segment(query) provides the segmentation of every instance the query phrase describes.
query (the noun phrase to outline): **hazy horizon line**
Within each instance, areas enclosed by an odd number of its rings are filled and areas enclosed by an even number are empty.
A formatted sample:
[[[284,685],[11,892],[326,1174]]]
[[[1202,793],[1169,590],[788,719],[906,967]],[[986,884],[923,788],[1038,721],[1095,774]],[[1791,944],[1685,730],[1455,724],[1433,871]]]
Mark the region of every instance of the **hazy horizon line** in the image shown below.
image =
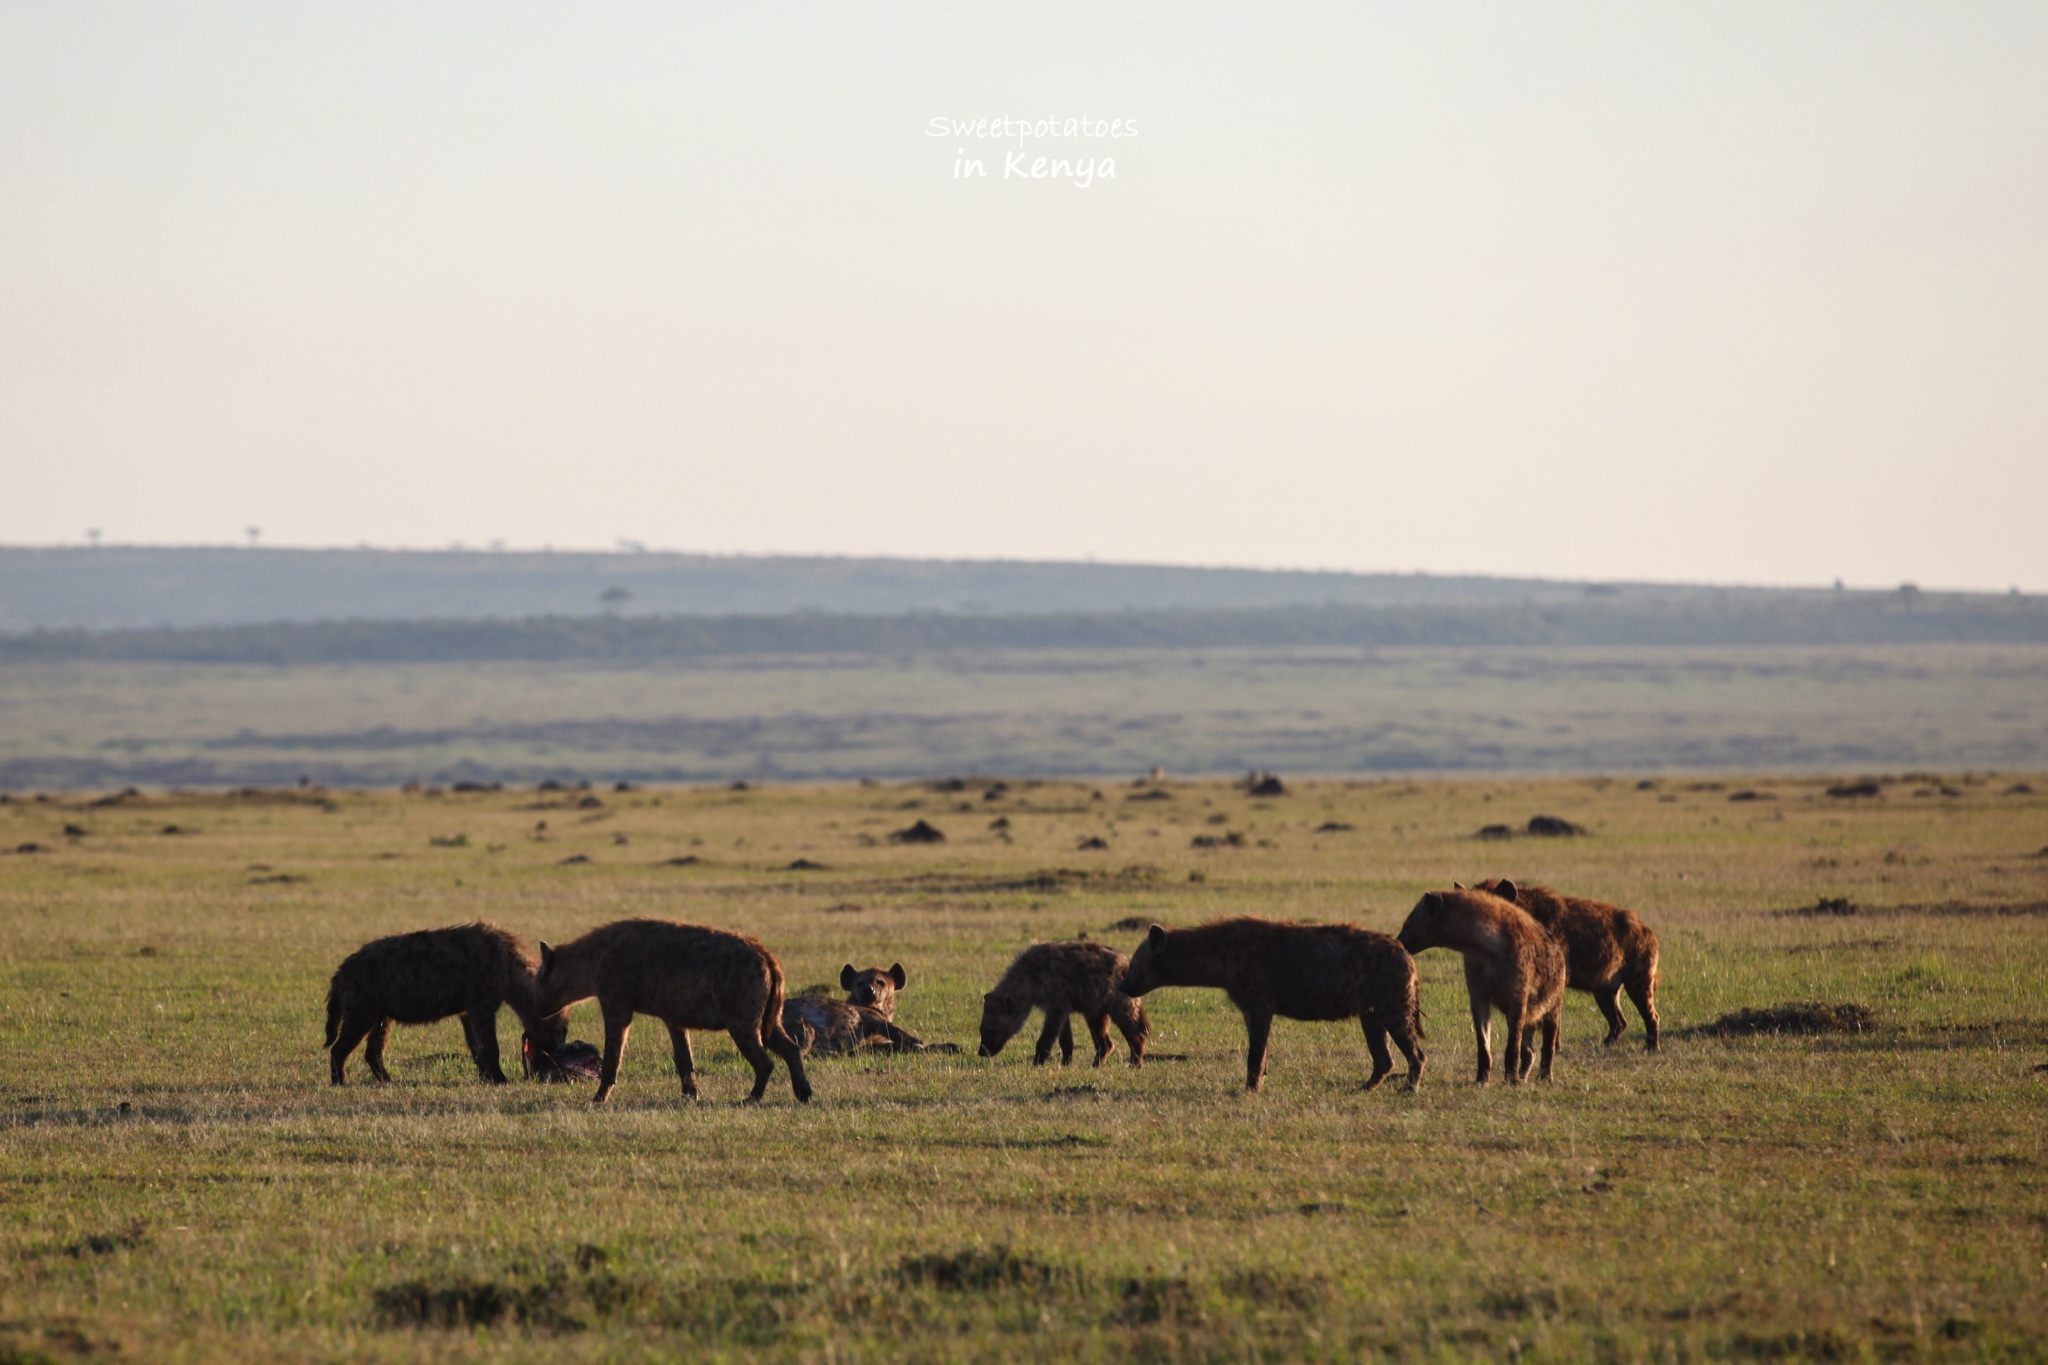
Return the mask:
[[[319,544],[218,541],[0,542],[0,552],[14,551],[193,550],[213,551],[497,556],[554,554],[629,559],[664,556],[690,559],[868,561],[910,564],[1015,565],[1047,567],[1088,567],[1351,577],[1440,578],[1505,582],[1804,591],[1884,591],[1910,587],[1929,592],[2012,595],[2022,593],[2018,586],[1926,584],[1913,579],[1878,584],[1850,583],[1844,578],[1815,583],[1671,578],[1640,576],[1597,578],[1529,572],[1507,573],[1421,568],[1364,568],[1219,562],[1193,562],[1088,556],[1080,558],[1009,556],[970,557],[886,552],[681,549],[648,545],[623,539],[612,546],[472,544],[458,541],[436,546],[397,544]]]

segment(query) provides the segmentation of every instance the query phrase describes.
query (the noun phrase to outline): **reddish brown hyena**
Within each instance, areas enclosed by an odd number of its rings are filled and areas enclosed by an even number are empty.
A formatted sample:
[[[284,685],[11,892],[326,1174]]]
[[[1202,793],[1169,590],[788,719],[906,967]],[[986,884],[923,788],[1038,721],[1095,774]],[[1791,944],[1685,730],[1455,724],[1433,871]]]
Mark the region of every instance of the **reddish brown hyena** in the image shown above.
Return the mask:
[[[739,933],[663,920],[629,919],[605,925],[557,948],[542,942],[537,994],[545,1007],[555,1009],[595,996],[605,1024],[605,1048],[594,1103],[603,1104],[613,1089],[633,1016],[651,1014],[667,1023],[683,1095],[698,1095],[688,1029],[725,1029],[756,1073],[749,1103],[760,1100],[773,1073],[772,1052],[786,1061],[797,1100],[808,1101],[812,1092],[799,1049],[783,1030],[784,977],[778,960],[756,939]]]
[[[1033,1065],[1045,1064],[1056,1039],[1062,1051],[1062,1065],[1070,1065],[1075,1047],[1069,1015],[1080,1014],[1095,1044],[1094,1065],[1099,1067],[1115,1048],[1107,1029],[1113,1021],[1130,1046],[1130,1065],[1142,1068],[1150,1024],[1142,1005],[1118,988],[1129,962],[1122,955],[1106,945],[1085,940],[1034,944],[1017,955],[993,990],[986,994],[980,1028],[980,1055],[993,1058],[1022,1027],[1034,1007],[1044,1010],[1044,1025],[1036,1044]]]
[[[1507,1019],[1504,1059],[1507,1082],[1520,1083],[1532,1065],[1534,1035],[1542,1032],[1541,1079],[1550,1078],[1562,1011],[1567,971],[1563,944],[1514,902],[1489,893],[1462,889],[1426,893],[1410,914],[1398,938],[1412,955],[1440,946],[1462,953],[1477,1048],[1477,1081],[1482,1084],[1489,1078],[1491,1013],[1497,1006]]]
[[[1656,936],[1632,910],[1598,901],[1561,895],[1550,888],[1500,879],[1479,882],[1478,889],[1512,900],[1563,941],[1567,955],[1569,988],[1591,993],[1610,1028],[1604,1042],[1610,1046],[1623,1035],[1628,1025],[1617,1000],[1624,989],[1643,1020],[1649,1052],[1659,1051],[1659,1020],[1655,1000],[1659,974],[1659,948]]]
[[[536,1049],[544,1054],[561,1046],[567,1035],[567,1010],[541,1008],[533,992],[537,961],[530,945],[511,930],[482,921],[470,925],[418,931],[371,941],[344,960],[332,976],[327,1002],[325,1043],[330,1053],[332,1084],[343,1085],[346,1060],[366,1039],[365,1058],[373,1075],[382,1082],[392,1079],[384,1064],[384,1049],[392,1023],[425,1024],[460,1015],[468,1046],[483,1081],[504,1084],[497,1038],[497,1012],[502,1004],[510,1004]]]
[[[1393,1068],[1386,1041],[1391,1036],[1409,1064],[1408,1089],[1418,1085],[1424,1068],[1423,1035],[1415,965],[1407,952],[1388,935],[1349,924],[1312,925],[1239,917],[1179,931],[1154,925],[1133,956],[1122,989],[1137,997],[1165,985],[1221,988],[1242,1013],[1247,1030],[1246,1090],[1258,1091],[1262,1084],[1273,1017],[1322,1021],[1359,1017],[1374,1065],[1364,1089],[1375,1088]]]
[[[839,983],[849,993],[846,1001],[835,1001],[821,994],[807,994],[790,998],[785,1003],[782,1016],[784,1029],[804,1055],[848,1055],[861,1051],[926,1051],[925,1043],[893,1022],[897,992],[907,986],[907,974],[899,962],[886,970],[876,967],[860,970],[848,964],[843,967]]]

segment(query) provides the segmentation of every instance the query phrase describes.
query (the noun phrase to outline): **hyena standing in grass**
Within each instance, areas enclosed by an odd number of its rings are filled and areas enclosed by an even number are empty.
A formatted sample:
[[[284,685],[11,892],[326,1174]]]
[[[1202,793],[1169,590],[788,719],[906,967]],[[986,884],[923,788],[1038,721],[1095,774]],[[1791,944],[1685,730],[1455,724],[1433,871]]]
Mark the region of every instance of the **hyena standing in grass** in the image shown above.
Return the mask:
[[[1397,937],[1411,955],[1440,946],[1462,953],[1477,1048],[1477,1081],[1483,1085],[1490,1076],[1491,1011],[1497,1006],[1507,1019],[1504,1061],[1507,1082],[1517,1085],[1532,1066],[1534,1035],[1542,1032],[1541,1079],[1550,1079],[1568,974],[1563,943],[1512,901],[1486,892],[1462,889],[1426,893],[1414,908]]]
[[[1034,1006],[1044,1011],[1044,1025],[1036,1044],[1033,1065],[1045,1064],[1056,1039],[1062,1051],[1062,1065],[1070,1065],[1075,1047],[1069,1015],[1081,1015],[1095,1043],[1094,1065],[1099,1067],[1115,1048],[1107,1028],[1113,1021],[1130,1046],[1130,1065],[1142,1068],[1150,1024],[1142,1005],[1118,988],[1129,962],[1109,946],[1084,940],[1034,944],[1017,955],[993,990],[985,995],[980,1031],[980,1055],[993,1058],[1023,1026]]]
[[[804,1055],[849,1055],[863,1050],[923,1052],[927,1045],[893,1022],[897,992],[907,986],[907,974],[899,962],[886,970],[874,966],[861,971],[848,964],[842,968],[840,984],[848,993],[847,1001],[835,1001],[819,993],[788,998],[782,1012],[783,1028]]]
[[[1564,942],[1568,967],[1568,988],[1590,993],[1610,1026],[1604,1043],[1611,1046],[1626,1031],[1627,1023],[1617,1001],[1625,989],[1642,1019],[1649,1052],[1659,1051],[1659,1018],[1655,1001],[1659,970],[1659,948],[1656,936],[1633,911],[1603,902],[1562,895],[1546,887],[1499,879],[1479,882],[1476,888],[1513,901]]]
[[[373,940],[345,959],[332,976],[328,995],[325,1038],[330,1054],[332,1084],[343,1085],[347,1057],[367,1039],[364,1058],[378,1081],[392,1079],[384,1064],[384,1049],[392,1023],[427,1024],[459,1014],[470,1052],[484,1082],[505,1084],[497,1038],[496,1017],[501,1004],[510,1004],[536,1049],[544,1055],[562,1046],[567,1034],[567,1010],[540,1007],[533,987],[538,964],[531,946],[516,933],[485,921],[468,925],[420,931]]]
[[[541,943],[541,968],[535,988],[544,1007],[556,1010],[595,995],[605,1024],[605,1047],[594,1104],[605,1103],[615,1085],[630,1026],[635,1014],[651,1014],[667,1023],[683,1095],[694,1098],[699,1092],[688,1035],[690,1028],[726,1030],[756,1075],[749,1102],[760,1100],[773,1073],[772,1052],[787,1062],[796,1099],[807,1102],[812,1094],[799,1049],[783,1029],[784,977],[778,960],[756,939],[739,933],[663,920],[627,919],[602,926],[558,948]]]
[[[1423,1036],[1415,963],[1391,936],[1349,924],[1307,925],[1239,917],[1179,931],[1154,925],[1132,957],[1122,988],[1136,997],[1166,985],[1222,988],[1242,1013],[1247,1029],[1246,1090],[1261,1089],[1273,1017],[1322,1021],[1359,1017],[1374,1065],[1364,1089],[1374,1089],[1393,1068],[1386,1041],[1390,1034],[1409,1064],[1408,1089],[1417,1087],[1424,1067]]]

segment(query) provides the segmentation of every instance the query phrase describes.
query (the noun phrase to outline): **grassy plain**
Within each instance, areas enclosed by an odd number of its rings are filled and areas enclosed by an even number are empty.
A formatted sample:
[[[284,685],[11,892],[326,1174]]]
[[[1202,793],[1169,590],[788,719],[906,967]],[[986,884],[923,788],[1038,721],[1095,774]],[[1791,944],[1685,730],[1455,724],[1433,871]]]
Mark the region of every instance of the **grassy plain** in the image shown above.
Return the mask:
[[[578,793],[306,793],[11,802],[0,809],[0,856],[0,1361],[85,1358],[378,1360],[903,1359],[2043,1359],[2048,1337],[2048,782],[1949,775],[1885,783],[1882,797],[1835,799],[1813,780],[1313,782],[1263,802],[1222,784],[1171,783],[1163,801],[1122,785],[1017,782],[995,799],[918,787],[787,787]],[[1355,1026],[1279,1023],[1266,1093],[1240,1095],[1242,1025],[1214,992],[1154,995],[1153,1065],[1032,1069],[1025,1037],[997,1060],[935,1055],[814,1062],[817,1100],[799,1108],[780,1071],[764,1105],[741,1108],[745,1069],[727,1040],[701,1039],[706,1099],[681,1101],[658,1024],[637,1028],[615,1102],[593,1112],[588,1087],[478,1086],[452,1022],[393,1037],[394,1085],[329,1088],[319,1037],[326,974],[369,936],[487,916],[554,940],[623,914],[660,914],[754,931],[779,953],[794,987],[833,979],[842,961],[908,964],[901,1022],[930,1039],[972,1044],[980,994],[1025,942],[1084,933],[1130,948],[1141,923],[1251,913],[1395,926],[1423,888],[1504,873],[1635,905],[1663,938],[1665,1053],[1645,1056],[1639,1029],[1606,1051],[1588,998],[1574,995],[1553,1084],[1476,1088],[1457,961],[1423,956],[1430,1064],[1420,1092],[1359,1092],[1368,1059]],[[1717,1036],[1706,1028],[1726,1012],[1793,1001],[1857,1002],[1875,1011],[1862,1034]],[[1544,812],[1587,823],[1586,839],[1476,842],[1474,830]],[[885,834],[922,817],[948,832],[940,847],[893,846]],[[1787,913],[1839,896],[1855,914]],[[1236,833],[1243,846],[1198,850],[1193,838]],[[572,1033],[601,1035],[586,1003]]]
[[[895,778],[945,771],[1082,774],[1167,767],[1177,773],[1233,774],[1258,765],[1290,772],[1775,770],[2048,767],[2048,646],[1951,644],[1879,646],[984,650],[850,656],[726,656],[658,663],[182,664],[78,661],[0,664],[0,790],[294,783],[302,774],[332,785],[577,776],[663,781]]]

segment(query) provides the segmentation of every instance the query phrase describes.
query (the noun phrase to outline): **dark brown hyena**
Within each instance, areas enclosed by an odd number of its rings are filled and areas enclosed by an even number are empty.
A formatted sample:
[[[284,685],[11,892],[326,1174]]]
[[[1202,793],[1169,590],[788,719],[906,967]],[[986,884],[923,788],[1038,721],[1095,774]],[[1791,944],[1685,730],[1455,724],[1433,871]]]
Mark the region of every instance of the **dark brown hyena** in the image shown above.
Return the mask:
[[[835,1001],[816,993],[789,998],[782,1011],[784,1029],[805,1055],[849,1055],[863,1050],[925,1052],[924,1042],[893,1023],[897,992],[907,986],[907,973],[900,963],[887,968],[855,969],[850,963],[843,966],[839,984],[849,993],[846,1001]]]
[[[378,1081],[392,1079],[384,1064],[384,1049],[392,1023],[427,1024],[459,1014],[471,1054],[484,1081],[501,1084],[507,1081],[500,1064],[496,1019],[501,1004],[510,1004],[536,1049],[544,1054],[561,1046],[567,1035],[567,1010],[540,1008],[533,989],[537,963],[532,947],[515,932],[483,921],[468,925],[420,931],[373,940],[345,959],[332,976],[327,1002],[326,1043],[330,1053],[332,1084],[343,1084],[347,1057],[367,1039],[365,1059]]]
[[[1659,1050],[1659,1020],[1655,1000],[1659,971],[1659,948],[1656,936],[1632,910],[1598,901],[1561,895],[1550,888],[1500,879],[1480,882],[1477,888],[1514,901],[1565,943],[1569,988],[1591,993],[1610,1027],[1604,1042],[1610,1046],[1623,1035],[1628,1024],[1618,1005],[1619,994],[1625,989],[1642,1019],[1650,1052]]]
[[[820,995],[805,995],[788,999],[782,1011],[783,1029],[805,1055],[850,1055],[861,1050],[923,1052],[926,1044],[872,1007],[859,1006]]]
[[[1567,971],[1563,944],[1513,902],[1485,892],[1461,889],[1424,894],[1399,933],[1399,941],[1412,955],[1440,946],[1462,953],[1477,1048],[1477,1081],[1483,1085],[1490,1075],[1491,1011],[1499,1007],[1508,1023],[1503,1059],[1508,1083],[1519,1083],[1531,1068],[1535,1033],[1542,1030],[1541,1079],[1550,1078],[1562,1011]]]
[[[847,992],[847,1003],[859,1007],[871,1008],[887,1019],[894,1019],[897,993],[907,987],[907,972],[899,962],[885,970],[876,966],[858,970],[850,964],[843,965],[840,980],[841,988]]]
[[[980,1028],[980,1056],[994,1057],[1022,1027],[1034,1007],[1044,1010],[1044,1025],[1036,1044],[1033,1065],[1045,1064],[1056,1039],[1061,1047],[1062,1065],[1070,1065],[1075,1047],[1069,1015],[1080,1014],[1095,1043],[1094,1065],[1099,1067],[1115,1048],[1107,1028],[1113,1021],[1131,1048],[1130,1065],[1142,1068],[1150,1024],[1142,1005],[1118,988],[1129,963],[1122,955],[1106,945],[1085,940],[1042,943],[1026,948],[1015,958],[993,990],[986,994]]]
[[[749,1102],[760,1100],[774,1071],[770,1052],[782,1057],[790,1069],[793,1092],[799,1101],[808,1101],[812,1093],[798,1047],[783,1030],[784,976],[775,956],[750,935],[655,919],[627,919],[602,926],[558,948],[542,943],[537,992],[543,1005],[554,1010],[595,995],[604,1021],[606,1038],[595,1103],[603,1104],[613,1089],[633,1016],[650,1013],[667,1023],[683,1095],[694,1098],[698,1091],[688,1029],[726,1029],[756,1074]]]
[[[1393,1068],[1386,1041],[1390,1034],[1409,1064],[1408,1089],[1417,1087],[1424,1067],[1423,1034],[1415,964],[1391,936],[1349,924],[1312,925],[1238,917],[1189,929],[1169,930],[1155,924],[1134,954],[1122,988],[1136,997],[1163,986],[1220,987],[1241,1012],[1247,1029],[1246,1090],[1258,1091],[1262,1084],[1272,1020],[1277,1016],[1317,1022],[1359,1017],[1374,1067],[1364,1089],[1375,1088]]]

